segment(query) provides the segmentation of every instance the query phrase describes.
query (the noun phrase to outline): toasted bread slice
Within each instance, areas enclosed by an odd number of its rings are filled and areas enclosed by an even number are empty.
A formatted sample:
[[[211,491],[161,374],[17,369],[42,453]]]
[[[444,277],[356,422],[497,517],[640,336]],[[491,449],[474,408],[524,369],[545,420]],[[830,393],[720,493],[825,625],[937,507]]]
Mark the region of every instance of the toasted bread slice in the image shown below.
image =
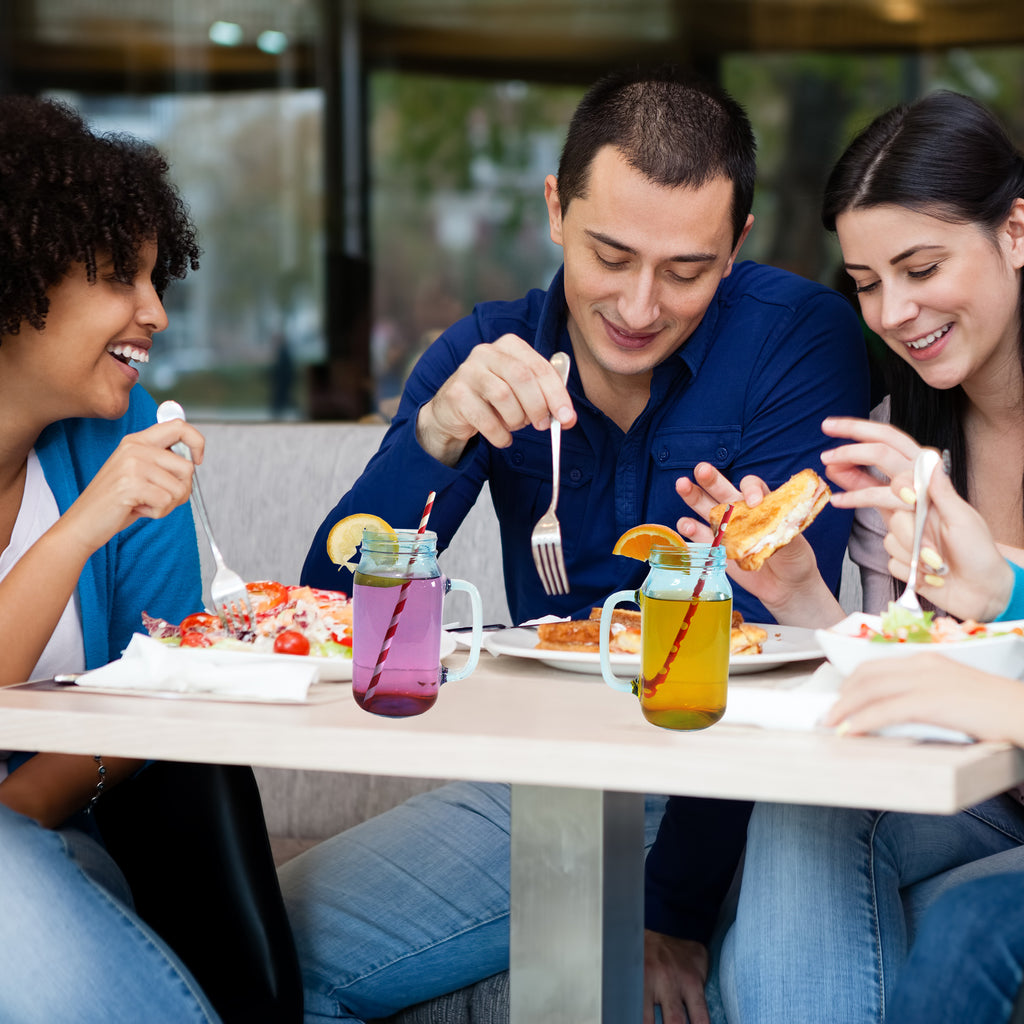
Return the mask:
[[[821,509],[827,504],[831,491],[825,482],[812,469],[805,469],[796,474],[780,487],[766,495],[760,504],[751,509],[744,501],[733,502],[733,511],[726,527],[724,541],[728,557],[735,560],[741,569],[758,570],[774,552],[788,543],[809,526]],[[710,511],[709,521],[716,531],[729,505],[719,504]]]
[[[601,608],[593,608],[589,619],[539,624],[537,650],[566,650],[593,653],[599,653],[600,624]],[[640,611],[617,608],[612,615],[612,633],[608,650],[618,653],[639,651],[640,623]]]
[[[762,654],[762,646],[768,635],[767,631],[760,627],[745,622],[736,627],[732,628],[730,638],[730,655],[745,654]]]

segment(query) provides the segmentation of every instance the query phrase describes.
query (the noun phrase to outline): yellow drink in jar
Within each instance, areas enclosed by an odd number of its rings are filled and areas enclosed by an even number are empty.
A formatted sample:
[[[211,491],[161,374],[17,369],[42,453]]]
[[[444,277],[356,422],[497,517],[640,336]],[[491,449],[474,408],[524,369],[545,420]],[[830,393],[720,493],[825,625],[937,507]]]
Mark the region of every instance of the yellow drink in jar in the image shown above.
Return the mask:
[[[653,724],[668,728],[689,730],[705,728],[721,719],[726,709],[732,598],[698,599],[677,652],[672,649],[694,602],[686,599],[667,600],[641,593],[639,599],[641,610],[641,656],[640,699],[643,715]]]

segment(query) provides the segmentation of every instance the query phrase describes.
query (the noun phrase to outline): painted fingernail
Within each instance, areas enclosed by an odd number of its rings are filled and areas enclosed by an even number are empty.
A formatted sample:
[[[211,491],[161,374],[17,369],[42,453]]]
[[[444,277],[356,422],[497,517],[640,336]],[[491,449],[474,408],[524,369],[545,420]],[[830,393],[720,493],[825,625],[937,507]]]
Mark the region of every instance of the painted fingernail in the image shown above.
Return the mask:
[[[849,734],[852,728],[848,720],[845,720],[836,727],[835,732],[836,735],[841,736]]]
[[[928,585],[934,588],[940,588],[944,586],[945,580],[940,576],[928,573],[924,575],[924,582]]]
[[[933,549],[924,545],[920,552],[920,558],[928,567],[934,570],[939,570],[943,565],[943,558]]]
[[[941,455],[943,470],[948,477],[951,473],[951,455],[949,449],[943,449]]]
[[[914,490],[908,487],[904,487],[900,489],[899,494],[900,499],[905,503],[912,506],[916,504],[916,494]]]

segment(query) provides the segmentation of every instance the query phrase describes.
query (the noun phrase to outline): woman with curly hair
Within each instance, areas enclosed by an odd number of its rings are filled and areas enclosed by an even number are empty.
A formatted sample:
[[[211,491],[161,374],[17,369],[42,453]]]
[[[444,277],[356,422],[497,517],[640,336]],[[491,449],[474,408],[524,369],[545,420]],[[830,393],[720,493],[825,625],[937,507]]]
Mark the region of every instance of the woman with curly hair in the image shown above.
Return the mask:
[[[201,587],[194,532],[187,507],[193,466],[168,448],[182,440],[201,462],[204,438],[181,420],[156,425],[154,402],[138,384],[136,364],[147,362],[154,335],[168,324],[161,297],[167,284],[199,266],[194,230],[159,152],[134,140],[93,135],[76,112],[55,102],[0,96],[0,649],[0,685],[98,666],[117,658],[146,611],[173,621],[201,607]],[[0,754],[0,901],[7,935],[0,972],[0,1019],[9,1022],[131,1020],[176,1023],[218,1020],[207,998],[176,956],[134,913],[124,879],[92,832],[89,811],[99,794],[136,771],[141,762],[97,756]]]

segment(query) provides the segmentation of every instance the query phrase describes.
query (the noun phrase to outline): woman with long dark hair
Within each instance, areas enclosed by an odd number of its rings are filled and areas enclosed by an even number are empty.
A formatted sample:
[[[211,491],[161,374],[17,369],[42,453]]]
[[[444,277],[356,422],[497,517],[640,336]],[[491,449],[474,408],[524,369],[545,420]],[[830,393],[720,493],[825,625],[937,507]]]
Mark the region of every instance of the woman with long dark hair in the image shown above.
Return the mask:
[[[1024,160],[996,119],[979,103],[960,94],[940,92],[882,114],[855,138],[836,165],[826,188],[822,215],[827,228],[835,230],[867,324],[888,346],[889,397],[868,420],[826,419],[824,433],[850,441],[821,455],[831,479],[845,489],[832,503],[859,511],[849,553],[862,569],[865,611],[880,611],[895,594],[894,577],[903,578],[886,531],[894,512],[907,507],[888,484],[908,471],[923,445],[948,450],[955,489],[979,511],[1003,554],[1024,564],[1024,353],[1022,337],[1022,268],[1024,264]],[[1024,807],[1014,793],[947,817],[825,807],[757,805],[752,814],[736,919],[722,946],[716,970],[729,1024],[784,1022],[876,1022],[884,1019],[920,913],[944,891],[974,877],[1024,868]],[[845,614],[819,577],[808,547],[799,537],[756,573],[733,573],[785,624],[829,626]],[[732,500],[740,493],[704,466],[677,487],[684,500],[705,518],[711,501]],[[941,576],[927,575],[918,584],[923,595],[944,606]],[[679,530],[690,537],[704,536],[704,525],[684,518]],[[764,491],[759,480],[746,479],[739,490],[754,499]],[[933,569],[943,561],[940,551],[927,551]]]

